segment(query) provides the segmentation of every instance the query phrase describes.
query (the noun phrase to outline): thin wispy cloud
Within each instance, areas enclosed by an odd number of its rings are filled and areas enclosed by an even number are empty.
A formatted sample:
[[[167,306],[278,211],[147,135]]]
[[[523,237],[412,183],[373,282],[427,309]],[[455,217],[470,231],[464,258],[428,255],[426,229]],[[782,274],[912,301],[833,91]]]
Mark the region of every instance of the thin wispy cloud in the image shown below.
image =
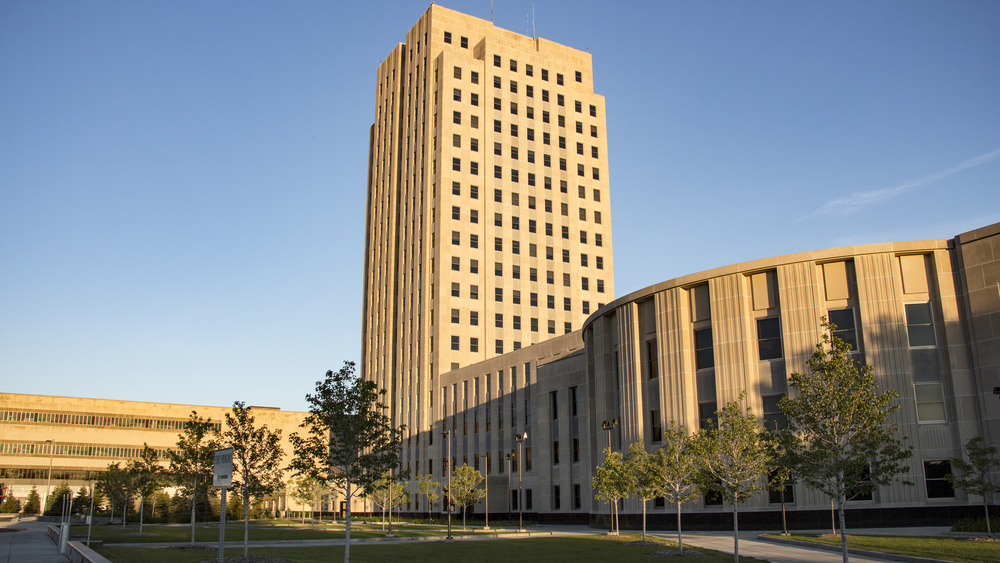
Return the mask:
[[[799,221],[823,215],[845,216],[854,214],[897,197],[907,192],[932,183],[962,171],[988,163],[1000,157],[1000,148],[967,160],[949,169],[927,176],[905,182],[897,186],[864,192],[859,192],[831,200],[825,203],[817,210],[799,219]]]

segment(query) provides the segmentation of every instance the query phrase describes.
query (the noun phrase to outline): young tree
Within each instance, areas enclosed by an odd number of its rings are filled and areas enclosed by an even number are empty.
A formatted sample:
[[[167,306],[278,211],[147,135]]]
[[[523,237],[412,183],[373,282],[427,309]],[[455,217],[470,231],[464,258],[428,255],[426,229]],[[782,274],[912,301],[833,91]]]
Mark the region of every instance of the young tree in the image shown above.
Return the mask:
[[[90,495],[86,486],[81,486],[76,495],[72,501],[71,511],[75,514],[82,514],[89,510],[90,502]]]
[[[792,451],[795,437],[787,428],[779,428],[776,420],[774,424],[774,430],[768,429],[768,437],[771,443],[774,454],[768,476],[767,489],[771,492],[779,492],[781,504],[783,536],[788,534],[786,516],[786,492],[794,481],[792,470],[795,462],[795,458]]]
[[[433,481],[433,477],[428,474],[422,474],[417,476],[418,488],[417,493],[423,495],[427,498],[428,517],[429,521],[432,517],[432,508],[435,502],[439,497],[440,483]]]
[[[683,503],[697,497],[699,493],[698,485],[699,461],[692,440],[685,427],[677,425],[675,421],[670,421],[662,436],[663,446],[653,454],[656,458],[653,466],[662,485],[662,493],[666,500],[676,506],[677,520],[678,550],[683,553],[681,522],[681,508]]]
[[[16,513],[20,512],[21,507],[19,501],[13,496],[12,492],[8,490],[7,495],[4,500],[0,506],[0,513]]]
[[[617,515],[618,515],[617,505],[619,500],[628,496],[630,487],[630,479],[624,458],[620,452],[605,448],[605,462],[596,468],[592,480],[595,498],[608,502],[612,508],[612,521],[611,526],[616,534],[619,532]]]
[[[128,506],[133,500],[136,493],[136,486],[133,473],[126,468],[121,467],[120,462],[108,465],[107,469],[101,475],[97,484],[112,501],[112,509],[111,514],[112,520],[114,515],[114,505],[119,504],[122,508],[123,528],[127,523],[127,514]]]
[[[464,464],[452,473],[448,497],[452,503],[462,506],[463,522],[463,530],[466,529],[466,508],[479,501],[485,494],[485,490],[478,488],[479,483],[483,482],[483,477],[479,470]]]
[[[291,497],[304,507],[308,505],[314,512],[319,498],[323,494],[329,490],[323,483],[316,479],[309,477],[292,478]],[[304,520],[305,510],[301,510],[301,521],[304,525]]]
[[[140,496],[139,521],[139,534],[143,534],[145,499],[161,488],[161,476],[163,469],[159,463],[157,452],[144,443],[144,448],[139,458],[129,461],[125,469],[128,474],[136,493]]]
[[[862,365],[850,355],[850,345],[831,334],[837,328],[824,317],[820,319],[825,333],[807,363],[809,369],[807,374],[791,373],[789,380],[793,396],[781,399],[780,408],[789,418],[789,428],[794,437],[790,445],[796,472],[807,485],[831,497],[839,516],[843,561],[848,561],[846,524],[844,506],[849,496],[873,491],[875,484],[884,485],[906,469],[902,463],[911,456],[910,448],[899,438],[897,425],[890,421],[890,415],[900,407],[894,402],[898,395],[892,388],[880,393],[872,365]]]
[[[325,380],[316,383],[316,393],[305,395],[310,407],[309,412],[301,426],[307,430],[305,437],[292,432],[290,439],[295,455],[290,467],[296,475],[309,476],[322,481],[335,483],[343,490],[346,503],[346,516],[344,562],[348,563],[350,555],[351,505],[358,486],[363,488],[384,471],[398,467],[402,427],[392,428],[385,406],[379,401],[385,391],[379,391],[374,381],[362,380],[355,375],[355,363],[347,361],[338,372],[328,371]]]
[[[738,510],[740,505],[761,489],[761,476],[767,473],[772,455],[770,445],[760,422],[749,407],[745,412],[740,405],[745,397],[742,393],[738,402],[728,402],[718,413],[718,422],[701,431],[695,439],[696,450],[701,464],[701,480],[703,489],[718,493],[724,501],[731,504],[733,512],[734,550],[734,561],[739,562],[738,523]]]
[[[39,514],[41,507],[41,500],[37,491],[37,487],[33,486],[27,497],[23,511],[24,514]]]
[[[971,438],[964,447],[968,461],[960,457],[951,457],[951,464],[954,470],[958,470],[958,475],[950,473],[945,477],[954,487],[963,490],[969,494],[982,496],[988,535],[993,538],[988,505],[989,496],[1000,490],[990,479],[990,473],[1000,469],[1000,462],[997,458],[998,448],[994,446],[987,446],[982,435]]]
[[[67,481],[61,481],[48,497],[43,515],[46,516],[62,516],[64,497],[69,496],[72,500],[72,493]]]
[[[252,408],[246,406],[244,402],[235,401],[231,413],[225,413],[227,429],[222,436],[223,441],[228,443],[233,449],[233,480],[232,487],[239,490],[243,503],[244,525],[244,536],[243,541],[244,557],[248,557],[248,544],[250,509],[251,498],[259,500],[280,487],[283,470],[280,465],[284,453],[280,444],[281,430],[272,431],[265,425],[255,428],[255,420],[251,412]]]
[[[392,509],[405,498],[405,487],[392,475],[391,471],[384,471],[382,476],[371,484],[370,489],[365,492],[382,510],[382,526],[384,531],[386,519],[385,515],[388,510],[389,524],[388,534],[392,535]]]
[[[663,482],[659,477],[660,468],[656,464],[665,459],[649,455],[642,442],[633,442],[630,446],[625,459],[626,470],[629,483],[629,495],[640,500],[642,507],[642,541],[646,541],[646,505],[648,501],[663,495]]]
[[[210,419],[204,419],[198,416],[196,411],[192,411],[182,433],[178,437],[177,448],[170,451],[170,472],[175,482],[184,494],[190,498],[191,504],[190,524],[191,528],[191,543],[195,542],[195,530],[196,508],[199,494],[207,500],[212,479],[214,463],[214,453],[219,447],[216,430]]]

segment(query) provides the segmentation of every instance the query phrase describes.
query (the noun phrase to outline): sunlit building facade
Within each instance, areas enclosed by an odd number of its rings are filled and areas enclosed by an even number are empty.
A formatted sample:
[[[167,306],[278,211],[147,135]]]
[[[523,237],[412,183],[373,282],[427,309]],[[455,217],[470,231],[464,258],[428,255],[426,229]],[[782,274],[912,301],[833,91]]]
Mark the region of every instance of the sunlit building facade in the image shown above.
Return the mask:
[[[590,53],[495,27],[492,23],[432,4],[377,69],[375,120],[370,135],[363,311],[361,374],[386,390],[394,424],[407,426],[403,459],[415,472],[440,474],[441,443],[430,441],[435,409],[441,406],[441,374],[581,329],[585,319],[614,296],[604,98],[594,92]],[[502,441],[484,444],[484,451],[507,447]],[[518,384],[531,383],[531,373]]]

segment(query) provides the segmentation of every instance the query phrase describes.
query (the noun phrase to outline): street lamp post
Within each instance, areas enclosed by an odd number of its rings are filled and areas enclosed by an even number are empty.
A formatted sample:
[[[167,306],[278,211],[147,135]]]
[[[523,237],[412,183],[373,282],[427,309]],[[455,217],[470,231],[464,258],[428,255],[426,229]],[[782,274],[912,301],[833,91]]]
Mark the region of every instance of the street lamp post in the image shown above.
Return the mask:
[[[48,471],[45,500],[42,505],[41,509],[43,516],[46,507],[48,498],[50,494],[50,486],[53,462],[55,442],[52,439],[44,441],[49,444],[50,460]]]
[[[523,435],[521,434],[515,435],[515,440],[518,445],[518,462],[517,466],[518,470],[518,497],[519,519],[519,531],[524,531],[523,524],[523,509],[522,486],[522,469],[523,465],[522,444],[528,437],[527,431]]]
[[[489,457],[484,456],[485,468],[485,474],[484,478],[485,486],[485,523],[484,530],[490,530],[488,519],[489,513],[488,501],[489,497],[488,488],[488,478],[490,467],[489,461]]]
[[[608,432],[608,449],[611,450],[611,431],[618,426],[619,419],[615,418],[610,421],[604,420],[602,424],[602,429]],[[609,535],[613,535],[615,533],[614,522],[614,507],[613,503],[609,501]]]
[[[513,451],[510,453],[506,454],[507,466],[507,492],[507,509],[508,507],[507,513],[508,515],[507,518],[509,522],[511,516],[512,510],[512,497],[511,493],[512,493],[510,481],[511,477],[511,462],[515,455]]]
[[[451,530],[451,476],[452,472],[451,453],[451,444],[450,433],[447,427],[447,420],[445,423],[444,437],[447,443],[447,457],[445,461],[448,469],[447,480],[448,492],[445,499],[444,498],[447,512],[448,526],[448,532],[446,537],[446,541],[453,541]]]

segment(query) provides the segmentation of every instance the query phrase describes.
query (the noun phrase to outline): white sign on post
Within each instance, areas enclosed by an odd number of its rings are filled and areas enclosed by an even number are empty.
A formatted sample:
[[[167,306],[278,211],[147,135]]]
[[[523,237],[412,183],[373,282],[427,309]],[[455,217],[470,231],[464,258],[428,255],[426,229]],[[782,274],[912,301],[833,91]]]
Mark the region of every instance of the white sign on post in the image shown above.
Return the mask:
[[[213,487],[218,488],[224,488],[232,486],[233,448],[227,448],[214,451]]]

